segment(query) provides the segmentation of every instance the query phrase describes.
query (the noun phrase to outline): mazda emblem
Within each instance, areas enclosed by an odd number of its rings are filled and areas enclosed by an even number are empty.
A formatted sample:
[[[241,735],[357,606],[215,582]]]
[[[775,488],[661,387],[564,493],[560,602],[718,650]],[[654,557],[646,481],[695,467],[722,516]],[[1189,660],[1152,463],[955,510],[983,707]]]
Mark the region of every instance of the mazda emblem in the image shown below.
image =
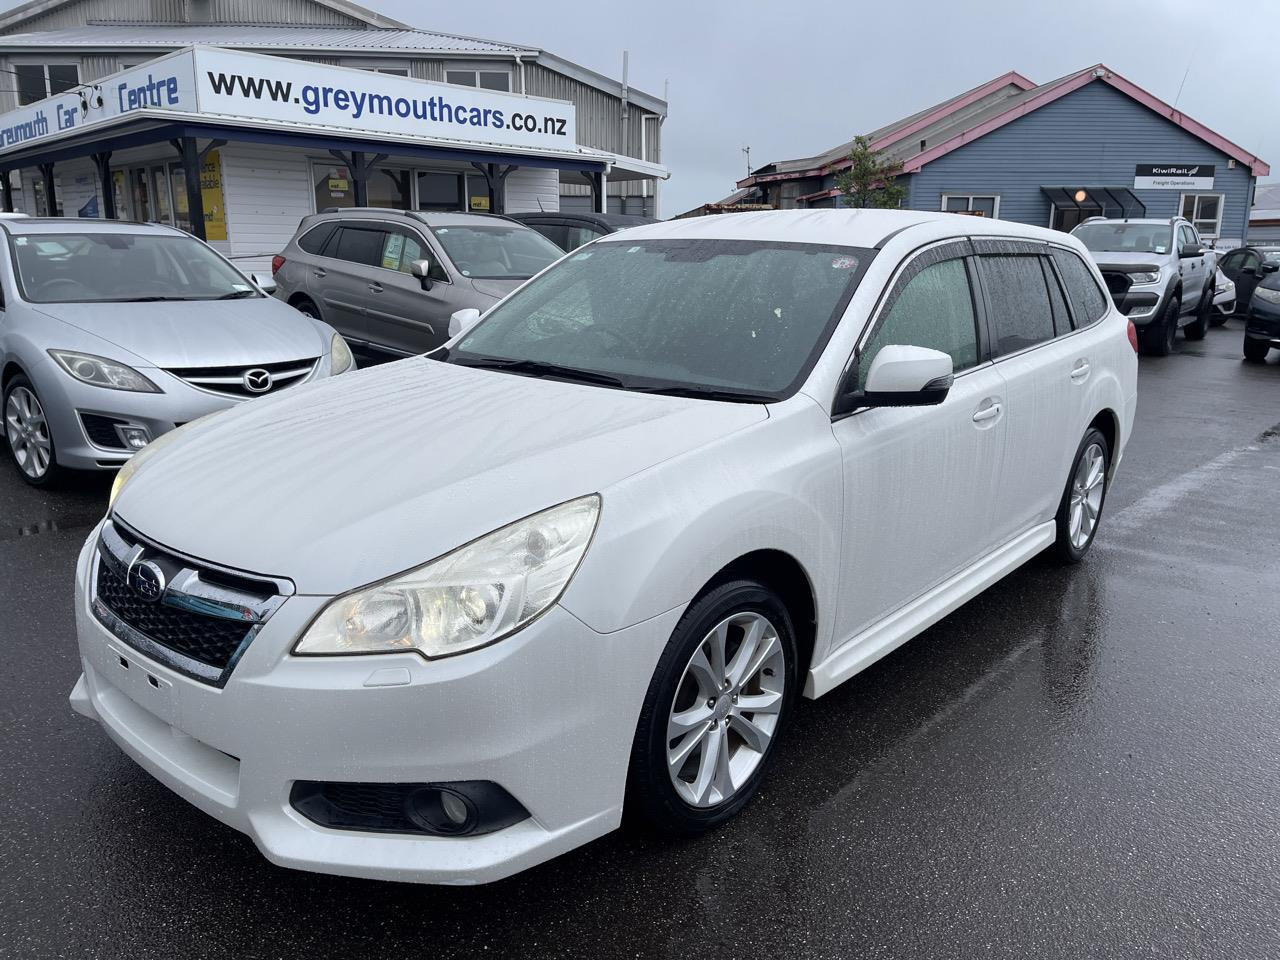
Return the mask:
[[[129,568],[127,575],[127,582],[134,592],[142,599],[151,603],[158,602],[163,594],[167,584],[166,577],[162,569],[154,562],[136,560]]]
[[[257,394],[268,392],[274,383],[270,372],[261,368],[255,368],[246,371],[241,378],[244,388],[249,392]]]

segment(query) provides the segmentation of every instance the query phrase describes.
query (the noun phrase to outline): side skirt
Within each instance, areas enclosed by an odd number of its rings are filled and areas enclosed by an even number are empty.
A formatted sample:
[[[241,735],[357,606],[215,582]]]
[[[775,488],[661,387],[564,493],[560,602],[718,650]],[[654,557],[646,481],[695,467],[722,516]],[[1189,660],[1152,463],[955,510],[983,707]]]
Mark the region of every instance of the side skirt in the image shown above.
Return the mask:
[[[813,666],[807,676],[804,695],[810,699],[821,696],[936,623],[1053,543],[1056,534],[1054,521],[1050,521],[1032,528],[915,600],[879,621],[841,645],[822,662]]]

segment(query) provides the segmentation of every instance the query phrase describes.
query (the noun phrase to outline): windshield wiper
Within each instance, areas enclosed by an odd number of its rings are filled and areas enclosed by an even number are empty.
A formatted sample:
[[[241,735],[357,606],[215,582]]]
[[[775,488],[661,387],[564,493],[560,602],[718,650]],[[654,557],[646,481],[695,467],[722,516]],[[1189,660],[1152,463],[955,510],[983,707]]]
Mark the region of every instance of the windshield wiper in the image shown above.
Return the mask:
[[[195,298],[179,296],[151,295],[116,299],[109,302],[150,302],[173,301],[187,301]]]
[[[469,357],[464,360],[456,359],[450,362],[465,366],[486,369],[494,369],[537,377],[548,377],[612,387],[627,388],[628,384],[616,376],[552,363],[527,359],[510,359],[491,357]]]
[[[673,383],[630,387],[634,392],[742,403],[772,403],[778,400],[777,396],[750,391],[725,388],[703,387],[694,385]]]
[[[254,297],[258,296],[255,290],[237,290],[226,294],[218,296],[212,299],[221,300],[227,300]]]

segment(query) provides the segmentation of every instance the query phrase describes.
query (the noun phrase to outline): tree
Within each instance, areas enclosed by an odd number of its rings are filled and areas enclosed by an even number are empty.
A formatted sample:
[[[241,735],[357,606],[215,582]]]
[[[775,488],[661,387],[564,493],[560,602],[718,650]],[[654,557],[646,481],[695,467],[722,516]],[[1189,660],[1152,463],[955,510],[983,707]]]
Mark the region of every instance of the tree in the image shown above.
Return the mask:
[[[883,154],[870,150],[870,139],[866,136],[856,136],[847,159],[851,166],[835,176],[835,185],[844,197],[846,206],[857,207],[897,208],[906,195],[906,187],[896,182],[896,178],[901,172],[901,163],[885,158]]]

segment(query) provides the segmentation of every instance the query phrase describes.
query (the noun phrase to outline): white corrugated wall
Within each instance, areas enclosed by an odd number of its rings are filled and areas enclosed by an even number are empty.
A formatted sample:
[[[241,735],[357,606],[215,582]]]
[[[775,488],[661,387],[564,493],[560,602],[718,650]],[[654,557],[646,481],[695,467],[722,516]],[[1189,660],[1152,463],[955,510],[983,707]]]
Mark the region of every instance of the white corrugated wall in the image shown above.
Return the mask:
[[[506,179],[506,213],[541,212],[557,212],[559,208],[559,176],[557,170],[522,167],[511,172]]]
[[[271,257],[286,245],[303,217],[314,212],[314,194],[307,155],[304,151],[242,143],[231,143],[221,148],[223,188],[226,205],[230,255],[241,269],[249,271],[269,271]]]

